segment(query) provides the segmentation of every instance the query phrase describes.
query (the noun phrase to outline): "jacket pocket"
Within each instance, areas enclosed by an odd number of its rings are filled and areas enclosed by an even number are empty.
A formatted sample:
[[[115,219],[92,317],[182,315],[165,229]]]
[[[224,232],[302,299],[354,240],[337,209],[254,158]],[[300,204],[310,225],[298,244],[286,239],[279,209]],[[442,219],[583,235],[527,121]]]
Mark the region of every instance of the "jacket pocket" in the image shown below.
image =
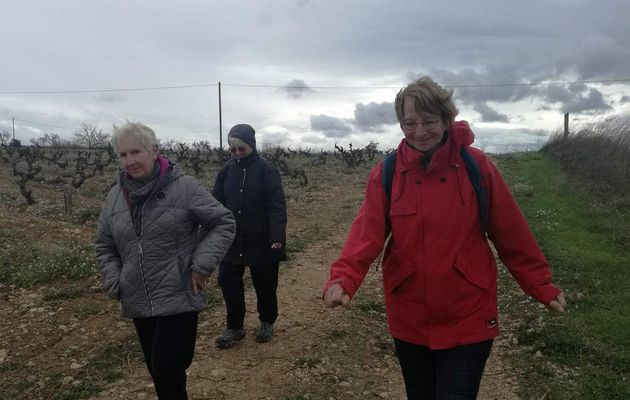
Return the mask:
[[[393,260],[384,264],[382,272],[384,289],[386,293],[393,293],[399,290],[415,276],[416,272],[415,265],[409,261],[403,261],[399,260]]]
[[[482,259],[472,262],[461,255],[457,255],[454,266],[454,269],[458,271],[464,278],[468,282],[481,289],[488,289],[494,280],[495,274],[492,269],[494,263],[491,262],[490,255],[486,259]]]
[[[417,213],[417,205],[415,201],[398,201],[391,204],[389,213],[390,217],[402,216],[413,215]]]
[[[191,270],[192,258],[189,256],[177,256],[177,268],[178,290],[188,292],[192,292],[191,280],[192,268]]]

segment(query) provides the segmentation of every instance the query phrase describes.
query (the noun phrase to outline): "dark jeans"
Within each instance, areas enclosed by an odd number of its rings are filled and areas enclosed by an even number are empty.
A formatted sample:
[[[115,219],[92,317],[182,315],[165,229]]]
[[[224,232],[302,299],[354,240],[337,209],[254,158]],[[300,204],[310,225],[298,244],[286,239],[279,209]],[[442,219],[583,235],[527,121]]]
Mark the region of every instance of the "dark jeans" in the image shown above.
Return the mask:
[[[227,328],[232,329],[242,329],[243,327],[246,307],[245,304],[243,276],[244,276],[245,266],[231,264],[223,261],[219,266],[218,283],[221,288],[227,311]],[[258,265],[249,267],[257,298],[257,310],[261,321],[269,322],[273,324],[276,320],[278,315],[277,294],[279,263],[272,265]]]
[[[193,358],[197,332],[198,312],[194,311],[175,315],[145,318],[137,318],[133,320],[144,355],[145,361],[154,383],[156,392],[159,400],[187,400],[186,381],[186,370],[190,365]]]
[[[479,387],[486,361],[489,356],[493,341],[491,340],[469,345],[459,346],[451,349],[441,350],[432,350],[425,346],[413,344],[394,338],[395,345],[405,384],[408,400],[473,400],[477,398]]]

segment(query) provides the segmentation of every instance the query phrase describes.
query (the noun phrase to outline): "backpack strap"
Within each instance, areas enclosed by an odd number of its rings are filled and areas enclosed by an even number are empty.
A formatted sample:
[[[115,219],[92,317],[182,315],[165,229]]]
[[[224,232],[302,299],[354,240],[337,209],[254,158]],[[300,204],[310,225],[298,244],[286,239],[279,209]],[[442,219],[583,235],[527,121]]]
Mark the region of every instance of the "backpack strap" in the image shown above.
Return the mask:
[[[482,183],[482,176],[477,162],[467,150],[465,145],[461,145],[460,156],[462,157],[467,174],[475,192],[478,204],[480,221],[482,233],[487,237],[489,226],[489,205],[487,189]],[[391,229],[389,217],[394,171],[395,173],[396,152],[394,151],[386,156],[383,161],[381,183],[387,199],[385,210],[385,219],[386,223],[385,227],[387,237]]]
[[[462,158],[470,181],[475,191],[478,204],[481,227],[482,233],[487,237],[489,226],[489,205],[487,189],[482,183],[482,176],[477,162],[467,150],[465,145],[461,145],[460,154]]]
[[[386,194],[385,217],[385,231],[387,237],[390,231],[389,211],[390,207],[392,190],[393,178],[395,170],[396,158],[396,151],[393,151],[386,156],[383,161],[382,170],[382,186]]]

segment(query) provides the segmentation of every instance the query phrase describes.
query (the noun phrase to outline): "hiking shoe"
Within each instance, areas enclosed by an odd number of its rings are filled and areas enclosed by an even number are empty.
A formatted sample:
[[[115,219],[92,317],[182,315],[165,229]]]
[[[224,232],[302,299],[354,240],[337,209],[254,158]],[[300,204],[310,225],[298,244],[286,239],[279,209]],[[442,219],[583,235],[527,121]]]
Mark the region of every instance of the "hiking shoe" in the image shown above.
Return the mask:
[[[242,328],[240,329],[230,329],[228,328],[219,336],[215,339],[215,343],[216,347],[222,349],[226,349],[232,346],[236,342],[242,340],[245,336],[245,332]]]
[[[268,342],[272,338],[273,332],[273,324],[272,324],[268,322],[261,321],[261,322],[257,330],[255,340],[260,343]]]

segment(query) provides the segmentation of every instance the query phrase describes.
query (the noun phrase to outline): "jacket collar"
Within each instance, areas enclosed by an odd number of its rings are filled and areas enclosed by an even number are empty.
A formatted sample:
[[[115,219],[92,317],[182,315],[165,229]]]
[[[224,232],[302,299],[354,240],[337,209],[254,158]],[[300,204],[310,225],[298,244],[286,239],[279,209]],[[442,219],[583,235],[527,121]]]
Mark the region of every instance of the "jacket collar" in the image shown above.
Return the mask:
[[[249,167],[252,163],[260,157],[255,148],[252,153],[251,153],[245,157],[238,159],[234,159],[233,162],[237,165],[243,168]]]
[[[466,121],[454,121],[446,130],[447,140],[441,147],[435,150],[428,165],[426,167],[426,171],[428,172],[440,165],[445,165],[454,164],[459,162],[459,150],[462,145],[471,145],[474,141],[474,135]],[[397,153],[400,157],[401,163],[401,167],[405,170],[420,167],[422,167],[422,160],[425,155],[424,153],[415,149],[408,145],[405,139],[403,138],[397,149]]]

